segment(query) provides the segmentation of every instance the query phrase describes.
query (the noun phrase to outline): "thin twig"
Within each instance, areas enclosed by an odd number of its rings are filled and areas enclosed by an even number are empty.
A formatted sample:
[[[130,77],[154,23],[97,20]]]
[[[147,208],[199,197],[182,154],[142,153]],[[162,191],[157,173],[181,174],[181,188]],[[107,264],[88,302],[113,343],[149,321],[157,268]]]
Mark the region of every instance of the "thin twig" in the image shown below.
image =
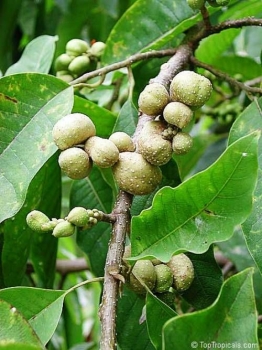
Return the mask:
[[[95,77],[104,75],[110,72],[121,69],[143,60],[147,60],[151,58],[158,58],[175,55],[176,49],[166,49],[164,50],[160,50],[158,51],[154,50],[142,53],[137,53],[122,61],[108,65],[99,69],[87,73],[76,79],[71,82],[70,81],[70,85],[74,85],[80,83],[85,82],[90,79]]]

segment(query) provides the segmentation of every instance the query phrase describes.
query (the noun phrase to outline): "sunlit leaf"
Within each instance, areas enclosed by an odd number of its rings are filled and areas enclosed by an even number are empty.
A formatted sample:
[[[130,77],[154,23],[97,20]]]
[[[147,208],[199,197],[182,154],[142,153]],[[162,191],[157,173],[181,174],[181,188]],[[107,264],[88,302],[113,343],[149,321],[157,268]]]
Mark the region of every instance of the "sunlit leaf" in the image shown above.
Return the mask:
[[[153,256],[158,258],[162,261],[168,261],[174,252],[189,251],[196,253],[204,253],[213,242],[226,240],[232,235],[234,226],[244,221],[252,209],[252,197],[257,175],[257,150],[258,134],[254,133],[242,138],[231,145],[214,164],[204,171],[197,174],[174,189],[167,187],[162,188],[156,195],[151,207],[132,219],[132,232],[131,236],[132,256],[136,257]]]

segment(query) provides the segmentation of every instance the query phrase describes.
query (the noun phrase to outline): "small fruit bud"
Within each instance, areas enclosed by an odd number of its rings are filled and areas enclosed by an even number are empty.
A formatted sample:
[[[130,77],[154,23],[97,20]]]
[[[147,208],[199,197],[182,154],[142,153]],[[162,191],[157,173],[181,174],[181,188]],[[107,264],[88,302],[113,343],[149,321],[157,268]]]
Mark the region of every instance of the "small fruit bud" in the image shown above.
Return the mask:
[[[63,237],[67,237],[73,235],[75,232],[75,226],[67,221],[63,221],[63,222],[58,223],[54,229],[52,235],[58,238]]]
[[[163,116],[166,121],[170,124],[174,125],[181,129],[185,127],[189,124],[193,117],[193,111],[186,105],[180,102],[170,102],[165,108],[163,112]]]
[[[173,274],[173,285],[176,290],[180,292],[182,292],[188,289],[192,283],[194,278],[194,269],[193,265],[191,261],[185,254],[181,253],[182,254],[174,255],[167,264],[167,265],[171,270]]]
[[[151,164],[160,166],[165,164],[171,159],[172,155],[172,146],[170,141],[162,137],[162,132],[166,129],[166,124],[162,121],[148,121],[144,126],[138,138],[138,143],[139,151],[146,160]]]
[[[90,55],[100,58],[103,54],[105,50],[106,46],[106,44],[104,42],[98,41],[94,43],[91,47],[89,51]]]
[[[160,264],[155,266],[156,278],[156,282],[155,286],[154,291],[160,293],[167,292],[172,285],[173,283],[173,275],[171,270],[167,265],[163,264]]]
[[[89,216],[86,209],[82,207],[76,207],[71,210],[66,218],[67,221],[73,224],[78,227],[83,227],[87,225],[89,220]]]
[[[193,9],[195,10],[199,10],[200,9],[204,6],[205,0],[187,0],[188,5]]]
[[[119,152],[124,152],[128,151],[132,152],[135,150],[135,146],[130,136],[124,132],[116,132],[110,135],[109,140],[113,142],[116,146],[118,148]]]
[[[113,167],[113,172],[116,182],[120,189],[134,195],[144,195],[153,192],[160,183],[162,178],[162,174],[159,167],[151,164],[144,159],[142,155],[135,152],[124,152],[119,154],[119,160]]]
[[[178,155],[185,154],[189,152],[193,145],[193,138],[187,133],[182,132],[178,132],[174,137],[172,143],[172,148],[174,153]]]
[[[54,66],[56,71],[62,71],[67,70],[69,65],[72,62],[73,58],[74,57],[67,55],[69,54],[64,53],[57,57],[56,61],[55,59],[55,64]]]
[[[103,168],[107,168],[112,166],[118,161],[119,157],[119,151],[115,144],[111,141],[97,136],[93,136],[86,141],[85,146],[85,150],[89,155],[90,157],[97,166]]]
[[[68,71],[59,71],[56,73],[56,77],[68,83],[69,83],[74,80],[74,78],[71,74],[70,75]]]
[[[88,56],[87,55],[83,55],[81,56],[75,57],[70,64],[69,63],[68,69],[70,72],[71,73],[78,76],[88,71],[90,67],[90,60]]]
[[[71,147],[82,143],[86,141],[90,137],[95,135],[96,133],[95,125],[89,117],[83,114],[79,113],[72,113],[60,119],[54,126],[52,133],[53,139],[55,143],[59,149],[64,150]]]
[[[155,269],[151,261],[149,260],[138,260],[132,269],[130,276],[130,287],[135,293],[140,294],[145,294],[146,290],[142,284],[141,284],[137,278],[138,277],[150,290],[154,290],[153,289],[155,285],[156,277]]]
[[[210,97],[212,92],[212,85],[209,79],[203,76],[192,71],[182,71],[175,76],[172,81],[170,87],[170,92],[171,100],[181,102],[189,106],[197,108],[201,107]]]
[[[157,83],[154,83],[147,85],[144,90],[140,93],[138,101],[138,105],[140,110],[144,113],[151,116],[156,116],[162,113],[163,110],[169,101],[169,96],[168,92],[165,87],[161,84]]]
[[[84,40],[78,39],[73,39],[69,41],[68,41],[66,45],[66,53],[71,56],[78,56],[82,54],[87,52],[89,48],[89,45]]]
[[[50,221],[48,217],[43,213],[42,212],[37,210],[33,210],[27,215],[26,220],[28,226],[34,231],[39,232],[44,232],[48,230],[42,225],[48,224]],[[52,230],[51,226],[48,231]]]
[[[91,163],[87,153],[83,150],[79,148],[75,147],[62,151],[60,155],[59,154],[58,162],[61,169],[69,178],[74,179],[82,179],[88,176],[90,172],[92,167],[92,163]]]

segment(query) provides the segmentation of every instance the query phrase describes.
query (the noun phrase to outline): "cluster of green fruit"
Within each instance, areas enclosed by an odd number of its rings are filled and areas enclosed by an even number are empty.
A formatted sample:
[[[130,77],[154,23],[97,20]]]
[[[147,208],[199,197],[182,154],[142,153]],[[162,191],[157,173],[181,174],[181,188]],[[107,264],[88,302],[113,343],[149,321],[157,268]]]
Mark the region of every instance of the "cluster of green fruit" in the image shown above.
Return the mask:
[[[99,41],[95,42],[90,46],[86,41],[79,39],[73,39],[68,41],[66,45],[66,52],[57,57],[55,64],[56,76],[65,81],[69,82],[73,80],[81,75],[85,73],[93,70],[96,68],[97,64],[105,49],[105,43]]]
[[[173,256],[168,263],[164,263],[156,259],[150,260],[138,260],[131,268],[127,260],[130,255],[130,246],[126,246],[125,253],[123,259],[124,264],[123,273],[127,282],[128,287],[138,294],[145,294],[146,290],[145,286],[154,293],[167,293],[174,290],[181,293],[188,289],[192,283],[194,278],[194,268],[192,262],[187,255],[183,253]]]
[[[63,219],[59,219],[53,218],[50,220],[45,214],[38,210],[34,210],[29,213],[26,218],[27,225],[34,231],[40,233],[48,232],[53,231],[52,235],[58,238],[63,237],[67,237],[73,235],[76,231],[76,227],[83,229],[88,229],[95,225],[102,217],[102,213],[96,209],[86,209],[82,207],[75,207],[69,212],[68,216]]]
[[[192,8],[192,9],[197,10],[201,9],[205,4],[206,0],[187,0],[188,5]],[[230,0],[207,0],[210,6],[214,7],[227,6],[229,4]]]

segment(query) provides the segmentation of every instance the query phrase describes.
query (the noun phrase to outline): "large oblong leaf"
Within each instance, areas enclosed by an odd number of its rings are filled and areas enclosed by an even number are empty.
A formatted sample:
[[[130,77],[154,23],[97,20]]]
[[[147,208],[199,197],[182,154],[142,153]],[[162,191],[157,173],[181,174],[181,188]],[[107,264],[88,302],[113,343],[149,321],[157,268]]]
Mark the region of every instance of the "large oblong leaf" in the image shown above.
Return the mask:
[[[252,280],[252,269],[247,269],[230,278],[225,282],[217,299],[212,305],[204,310],[176,317],[168,321],[165,325],[163,330],[164,342],[162,349],[169,350],[182,350],[207,348],[211,349],[222,348],[236,348],[243,349],[247,346],[254,344],[252,348],[259,349],[257,334],[257,315]]]
[[[50,69],[52,63],[55,50],[55,43],[59,38],[56,36],[42,35],[32,40],[26,47],[19,61],[7,69],[5,75],[9,75],[17,73],[32,72],[44,73],[48,73]]]
[[[232,235],[234,226],[245,220],[252,208],[252,197],[257,175],[257,151],[258,133],[253,133],[233,143],[214,164],[204,171],[197,174],[176,188],[164,187],[156,194],[151,208],[144,211],[138,216],[132,218],[132,232],[131,236],[132,256],[139,258],[147,256],[153,256],[163,261],[168,261],[173,253],[181,251],[190,251],[194,253],[204,253],[213,242],[226,240]]]
[[[177,44],[181,39],[180,34],[190,27],[195,22],[198,15],[191,21],[185,21],[194,15],[193,11],[184,0],[165,0],[164,2],[159,0],[137,0],[134,5],[129,8],[117,23],[111,32],[106,43],[107,45],[103,59],[106,64],[112,63],[126,58],[130,55],[145,49],[162,47],[175,38]]]
[[[43,74],[29,73],[8,76],[0,79],[0,121],[1,125],[0,132],[0,187],[3,194],[0,198],[0,222],[16,214],[23,204],[25,199],[27,190],[30,183],[33,178],[46,161],[54,154],[57,149],[52,139],[51,129],[56,122],[71,111],[73,103],[73,88],[59,79]]]

